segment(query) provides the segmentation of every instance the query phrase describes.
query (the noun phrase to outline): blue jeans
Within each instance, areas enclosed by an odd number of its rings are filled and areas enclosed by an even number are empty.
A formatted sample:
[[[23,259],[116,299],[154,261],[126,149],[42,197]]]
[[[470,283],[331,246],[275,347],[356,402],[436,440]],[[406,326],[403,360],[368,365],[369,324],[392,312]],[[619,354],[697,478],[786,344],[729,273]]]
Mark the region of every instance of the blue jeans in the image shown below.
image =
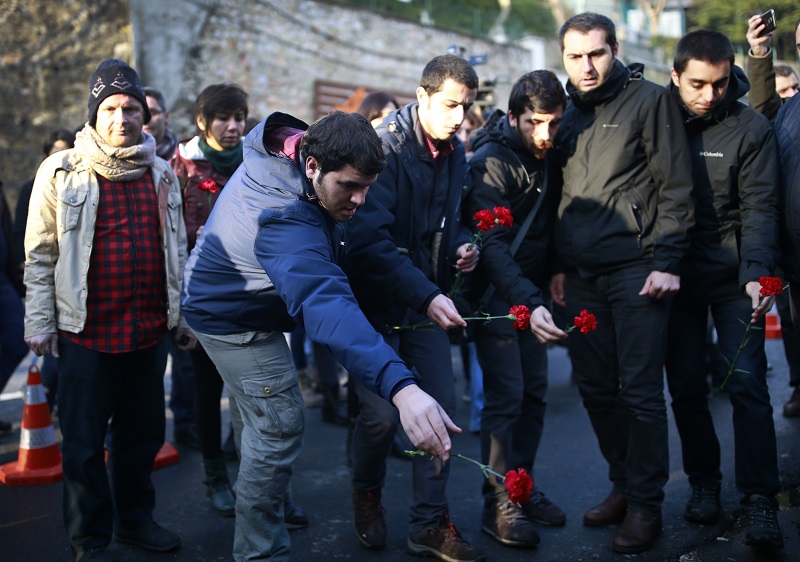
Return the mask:
[[[386,473],[386,460],[391,447],[399,419],[398,411],[394,406],[356,381],[355,387],[359,400],[359,414],[354,428],[351,453],[352,463],[352,486],[355,491],[373,491],[383,487]],[[452,418],[454,409],[455,399],[454,378],[449,341],[445,330],[435,329],[431,331],[400,331],[385,337],[387,341],[409,365],[416,367],[420,376],[419,387],[433,397]],[[447,512],[448,506],[445,491],[451,463],[443,463],[438,458],[433,460],[428,457],[412,457],[413,497],[410,518],[410,532],[416,532],[435,525],[439,516]],[[418,323],[428,319],[420,317],[411,322]]]
[[[220,336],[195,333],[209,357],[213,360],[235,401],[242,424],[239,474],[236,486],[236,517],[233,558],[238,562],[253,560],[289,560],[291,547],[289,535],[284,522],[284,503],[294,463],[302,449],[304,425],[304,407],[290,350],[282,332],[250,332]]]
[[[530,330],[520,332],[514,329],[512,323],[506,320],[495,320],[478,326],[475,337],[475,341],[483,375],[483,387],[485,399],[481,423],[481,461],[502,475],[511,469],[524,468],[533,476],[533,466],[542,434],[546,407],[545,396],[548,386],[547,347],[538,342]],[[496,477],[484,479],[483,492],[486,500],[505,495],[505,485]],[[493,300],[484,310],[493,315],[508,314],[508,303]]]
[[[584,308],[597,317],[597,329],[587,334],[572,332],[568,339],[575,379],[604,457],[609,465],[609,477],[615,489],[625,494],[632,511],[659,512],[664,496],[663,489],[668,479],[668,441],[666,408],[664,399],[663,376],[669,301],[638,295],[651,271],[645,264],[631,266],[592,278],[581,278],[576,272],[566,272],[566,313],[570,323]]]
[[[0,277],[0,393],[2,391],[19,364],[24,359],[28,352],[28,348],[24,340],[23,322],[25,313],[21,298],[10,282],[6,282]]]
[[[151,481],[151,473],[154,460],[164,441],[165,415],[163,378],[167,355],[166,337],[154,346],[126,353],[112,354],[93,351],[59,336],[59,369],[60,383],[58,389],[59,419],[62,436],[62,462],[64,475],[63,502],[65,525],[74,553],[108,545],[112,534],[112,524],[129,529],[138,528],[150,522],[155,504],[155,491]],[[110,418],[111,444],[109,448],[108,477],[104,460],[104,443]]]
[[[720,353],[731,362],[745,333],[745,323],[749,323],[752,310],[750,297],[740,296],[710,302],[702,296],[688,294],[685,290],[675,297],[670,317],[668,357],[666,363],[669,389],[672,397],[672,407],[681,439],[684,469],[692,486],[717,486],[722,478],[720,470],[720,447],[708,406],[704,355],[706,321],[709,307],[717,330]],[[776,438],[769,393],[766,381],[765,324],[763,318],[749,333],[749,340],[736,361],[735,370],[725,384],[733,407],[736,485],[744,495],[759,494],[771,496],[779,491]],[[734,286],[733,295],[738,292]]]

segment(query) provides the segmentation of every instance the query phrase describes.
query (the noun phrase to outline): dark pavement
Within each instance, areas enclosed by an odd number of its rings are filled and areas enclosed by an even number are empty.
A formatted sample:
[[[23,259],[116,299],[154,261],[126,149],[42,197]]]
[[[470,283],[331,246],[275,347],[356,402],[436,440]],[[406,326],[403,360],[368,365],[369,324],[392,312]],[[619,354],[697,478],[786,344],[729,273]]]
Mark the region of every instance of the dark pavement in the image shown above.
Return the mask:
[[[742,545],[743,530],[737,520],[738,499],[733,482],[733,443],[730,405],[725,395],[714,395],[711,401],[723,452],[723,502],[726,517],[714,527],[698,527],[683,521],[682,510],[688,495],[688,483],[681,469],[679,444],[674,423],[670,423],[671,477],[666,489],[663,534],[653,549],[640,555],[615,555],[610,548],[615,529],[585,528],[581,523],[582,511],[603,499],[610,489],[605,466],[575,386],[571,383],[569,362],[564,348],[551,348],[549,408],[534,477],[538,486],[568,514],[564,528],[540,528],[542,541],[538,548],[523,550],[502,546],[480,531],[481,473],[475,465],[454,458],[448,490],[452,520],[466,538],[482,547],[490,561],[675,561],[686,562],[747,561],[800,561],[800,418],[785,418],[780,411],[790,392],[787,369],[781,340],[767,340],[767,352],[772,367],[769,377],[777,433],[783,493],[779,518],[787,546],[782,551],[756,551]],[[294,499],[312,519],[309,528],[292,532],[294,561],[354,560],[411,561],[415,558],[405,553],[408,507],[411,496],[409,462],[390,458],[384,498],[389,528],[388,547],[376,553],[363,548],[352,531],[350,493],[345,451],[346,428],[321,423],[319,410],[308,410],[305,449],[296,466],[293,482]],[[176,531],[183,539],[182,549],[172,553],[151,553],[113,542],[111,549],[119,561],[188,562],[230,560],[234,521],[213,514],[205,497],[200,453],[183,447],[180,462],[155,472],[153,477],[157,492],[156,521]],[[58,562],[71,560],[61,516],[61,484],[24,487],[0,486],[0,562]],[[0,437],[0,464],[16,459],[22,403],[14,394],[25,385],[25,371],[21,369],[10,382],[0,403],[0,419],[14,419],[16,426],[12,435]],[[468,432],[454,438],[453,451],[479,459],[479,437]],[[467,404],[459,400],[456,423],[467,429]],[[459,396],[463,387],[460,361],[456,360]],[[236,462],[227,465],[232,477],[236,477]],[[170,422],[166,435],[172,435]]]

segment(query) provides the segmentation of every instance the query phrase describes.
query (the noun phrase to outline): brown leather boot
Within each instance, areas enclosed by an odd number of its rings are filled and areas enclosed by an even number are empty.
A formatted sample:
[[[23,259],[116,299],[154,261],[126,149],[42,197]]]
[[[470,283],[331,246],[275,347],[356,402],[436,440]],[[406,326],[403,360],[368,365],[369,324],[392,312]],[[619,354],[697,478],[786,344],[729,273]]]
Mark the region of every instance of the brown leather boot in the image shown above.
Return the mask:
[[[613,489],[608,497],[601,503],[589,509],[584,513],[583,518],[584,525],[595,527],[601,527],[615,524],[621,522],[625,517],[627,509],[627,500],[620,491]]]
[[[784,404],[783,409],[783,415],[789,417],[793,417],[800,416],[800,385],[795,387],[795,388],[789,400]]]
[[[618,553],[631,554],[643,552],[651,547],[661,532],[662,520],[660,513],[646,513],[629,511],[626,515],[613,540],[613,550]]]

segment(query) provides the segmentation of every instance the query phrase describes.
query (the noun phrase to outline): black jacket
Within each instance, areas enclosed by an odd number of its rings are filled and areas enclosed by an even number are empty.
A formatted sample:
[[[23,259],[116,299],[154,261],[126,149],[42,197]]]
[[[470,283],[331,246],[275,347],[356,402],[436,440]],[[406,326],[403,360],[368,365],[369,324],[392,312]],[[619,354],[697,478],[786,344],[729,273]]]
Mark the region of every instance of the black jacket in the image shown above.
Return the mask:
[[[424,314],[434,297],[449,290],[452,281],[457,248],[470,240],[469,230],[460,223],[462,200],[466,193],[469,177],[464,146],[457,137],[453,138],[454,151],[440,162],[434,162],[426,148],[418,118],[417,103],[412,103],[391,113],[377,129],[386,153],[387,166],[370,189],[365,203],[346,226],[348,233],[348,273],[354,293],[367,316],[378,330],[405,322],[408,311]]]
[[[593,276],[638,263],[645,263],[654,270],[679,274],[681,260],[689,246],[688,231],[694,221],[690,196],[692,183],[689,156],[679,110],[672,95],[664,88],[642,79],[642,65],[625,66],[616,60],[612,71],[602,85],[586,93],[579,92],[568,82],[567,89],[572,101],[566,109],[557,140],[565,158],[563,169],[563,189],[556,232],[557,249],[563,267],[577,270],[583,276]]]
[[[700,117],[689,112],[678,97],[689,142],[694,182],[695,225],[690,232],[691,245],[682,276],[682,289],[712,298],[717,295],[724,298],[738,294],[746,283],[758,280],[760,276],[772,274],[778,257],[778,213],[777,209],[779,172],[778,148],[772,128],[764,116],[739,101],[749,91],[749,84],[741,69],[734,66],[725,99],[710,115]],[[677,94],[677,88],[671,84],[669,88]]]
[[[513,228],[494,228],[483,235],[480,260],[474,278],[472,295],[479,300],[489,282],[493,284],[499,297],[511,304],[524,304],[532,308],[544,304],[540,289],[546,286],[551,273],[549,256],[556,211],[560,194],[560,167],[557,159],[551,155],[540,161],[526,148],[503,112],[498,110],[493,113],[471,141],[474,151],[470,165],[473,186],[465,203],[465,221],[480,210],[503,206],[510,209],[514,218]],[[527,217],[534,209],[536,214],[514,257],[510,252],[510,247]]]
[[[0,182],[0,282],[7,281],[14,287],[20,297],[24,296],[24,287],[19,268],[19,264],[15,258],[12,241],[12,232],[11,213],[4,195],[2,187],[2,182]]]
[[[781,167],[782,176],[781,181],[781,195],[780,202],[782,233],[783,258],[781,264],[786,276],[791,282],[800,283],[800,95],[795,95],[784,104],[779,113],[775,125],[775,130],[780,151]]]

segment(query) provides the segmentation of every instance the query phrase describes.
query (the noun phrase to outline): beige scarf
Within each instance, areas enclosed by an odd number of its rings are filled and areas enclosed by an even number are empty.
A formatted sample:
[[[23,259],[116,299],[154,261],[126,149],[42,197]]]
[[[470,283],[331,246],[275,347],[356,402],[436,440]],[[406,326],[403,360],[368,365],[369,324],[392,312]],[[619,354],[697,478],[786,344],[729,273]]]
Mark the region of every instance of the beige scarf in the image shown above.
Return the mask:
[[[141,144],[137,144],[129,147],[112,147],[103,140],[94,128],[87,123],[82,130],[77,133],[74,147],[76,155],[89,164],[94,172],[112,181],[131,181],[139,178],[154,164],[156,143],[154,138],[143,131],[140,137]]]

